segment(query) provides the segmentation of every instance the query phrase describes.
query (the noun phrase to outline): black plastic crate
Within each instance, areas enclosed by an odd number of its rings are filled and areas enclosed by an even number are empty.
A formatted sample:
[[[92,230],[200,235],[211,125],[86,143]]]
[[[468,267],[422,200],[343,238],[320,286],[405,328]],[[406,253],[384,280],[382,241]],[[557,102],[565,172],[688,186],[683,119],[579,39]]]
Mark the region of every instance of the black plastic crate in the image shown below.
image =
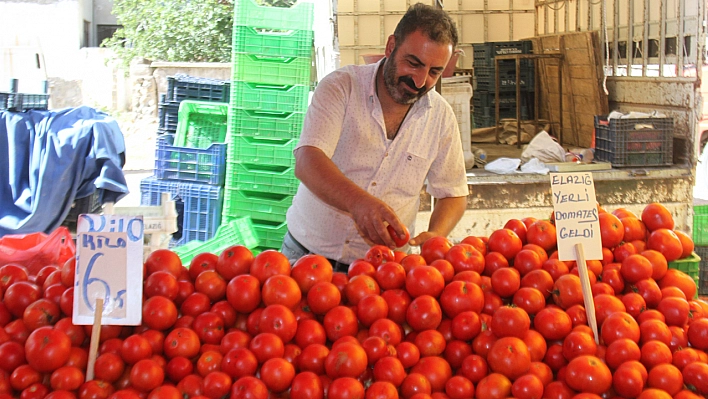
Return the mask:
[[[699,279],[698,294],[702,296],[704,295],[708,295],[708,247],[704,246],[694,246],[694,251],[701,259],[699,269]]]
[[[479,90],[473,93],[472,101],[475,108],[482,107],[494,107],[496,103],[496,97],[494,92]],[[505,107],[515,107],[517,101],[515,92],[513,93],[500,93],[499,99],[500,101],[500,106]],[[523,89],[521,96],[522,105],[527,105],[527,97],[534,95]]]
[[[195,77],[181,74],[167,78],[168,85],[167,96],[167,100],[179,102],[186,99],[221,102],[229,102],[230,94],[230,81]]]
[[[487,42],[473,45],[473,57],[474,66],[493,66],[493,59],[498,55],[523,54],[528,54],[532,53],[532,43],[529,39],[528,41]]]
[[[158,104],[158,135],[160,132],[165,133],[176,133],[177,129],[178,120],[179,102],[173,101],[165,101]]]
[[[486,118],[488,117],[495,118],[496,111],[495,107],[475,107],[474,112],[475,118],[477,116]],[[500,118],[516,118],[517,114],[516,111],[516,107],[504,107],[500,106]],[[530,119],[531,115],[527,106],[521,106],[521,119],[526,120]]]
[[[619,119],[613,118],[608,121],[606,117],[595,116],[595,158],[601,161],[610,162],[613,167],[631,167],[672,165],[673,161],[673,128],[674,122],[672,118],[635,118]]]
[[[76,198],[66,217],[62,223],[62,225],[68,228],[72,232],[76,230],[79,214],[100,214],[103,206],[99,200],[102,189],[96,189],[93,194],[82,198]]]
[[[492,117],[479,116],[476,114],[473,115],[474,119],[474,127],[477,128],[491,127],[495,125],[495,119],[492,115]]]
[[[0,92],[0,110],[6,110],[20,112],[31,110],[48,110],[48,102],[49,94],[38,94],[16,93]]]
[[[476,78],[476,90],[487,91],[495,91],[496,80],[494,76],[490,78]],[[499,89],[500,93],[516,92],[516,78],[504,78],[500,77],[500,87]],[[534,91],[534,82],[532,77],[521,76],[520,81],[521,91]]]

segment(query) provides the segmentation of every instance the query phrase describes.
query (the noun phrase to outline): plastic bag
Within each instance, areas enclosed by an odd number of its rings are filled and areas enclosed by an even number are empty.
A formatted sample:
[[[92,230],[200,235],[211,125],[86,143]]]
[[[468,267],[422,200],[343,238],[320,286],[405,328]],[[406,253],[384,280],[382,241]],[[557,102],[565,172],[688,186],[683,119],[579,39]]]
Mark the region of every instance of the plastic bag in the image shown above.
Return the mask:
[[[535,136],[530,142],[527,147],[522,153],[521,158],[524,162],[528,162],[531,158],[536,158],[543,162],[565,162],[565,156],[566,152],[561,145],[556,142],[547,132],[543,131]]]
[[[521,159],[509,158],[505,158],[501,157],[485,165],[484,169],[491,172],[499,174],[508,174],[515,173],[521,163]]]
[[[521,173],[532,173],[544,175],[548,174],[549,170],[544,163],[540,161],[535,157],[528,162],[521,165],[520,170]]]
[[[55,265],[61,266],[69,259],[75,256],[75,245],[70,233],[66,227],[59,227],[48,235],[42,232],[26,234],[6,235],[0,238],[0,266],[10,263],[25,266],[31,275],[35,274],[45,266],[54,264]]]

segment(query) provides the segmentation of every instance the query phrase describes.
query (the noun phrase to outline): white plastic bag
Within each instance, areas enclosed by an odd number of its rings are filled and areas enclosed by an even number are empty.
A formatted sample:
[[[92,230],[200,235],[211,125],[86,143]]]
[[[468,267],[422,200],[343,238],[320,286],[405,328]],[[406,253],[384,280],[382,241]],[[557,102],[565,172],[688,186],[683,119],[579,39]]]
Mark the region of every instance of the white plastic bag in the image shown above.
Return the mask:
[[[508,174],[515,173],[521,163],[520,159],[505,158],[501,157],[485,165],[485,170],[495,173],[500,174]]]
[[[534,158],[529,161],[521,165],[521,173],[534,173],[544,175],[548,174],[549,170],[544,163],[540,161],[536,158]]]
[[[542,162],[565,162],[565,156],[566,152],[561,145],[556,142],[546,131],[540,131],[530,142],[527,147],[523,152],[520,159],[527,162],[534,158],[536,158]]]

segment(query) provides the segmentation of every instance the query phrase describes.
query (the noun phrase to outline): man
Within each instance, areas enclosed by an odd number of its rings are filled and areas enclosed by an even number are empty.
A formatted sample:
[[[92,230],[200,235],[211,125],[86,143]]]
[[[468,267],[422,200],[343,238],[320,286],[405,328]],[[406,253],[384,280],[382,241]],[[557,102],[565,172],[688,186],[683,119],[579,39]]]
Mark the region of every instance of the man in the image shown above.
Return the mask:
[[[427,180],[427,191],[437,199],[428,230],[409,240],[410,245],[420,245],[432,236],[447,236],[464,214],[468,191],[460,136],[453,110],[434,88],[450,58],[457,43],[457,33],[452,21],[444,11],[418,3],[409,9],[387,41],[384,58],[376,64],[343,67],[323,78],[316,90],[306,116],[300,140],[294,152],[296,162],[295,173],[301,183],[287,216],[288,230],[281,251],[293,262],[309,252],[329,258],[337,270],[346,272],[349,263],[364,256],[371,244],[382,244],[394,249],[395,243],[386,228],[389,224],[401,238],[404,234],[404,225],[413,233],[421,189]]]

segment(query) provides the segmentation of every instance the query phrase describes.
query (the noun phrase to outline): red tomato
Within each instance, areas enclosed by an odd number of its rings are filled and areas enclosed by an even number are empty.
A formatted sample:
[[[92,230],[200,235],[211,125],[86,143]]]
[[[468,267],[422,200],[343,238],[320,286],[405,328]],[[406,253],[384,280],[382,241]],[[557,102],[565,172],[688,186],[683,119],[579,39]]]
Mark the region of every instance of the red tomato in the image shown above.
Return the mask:
[[[307,295],[307,300],[312,312],[319,315],[325,314],[334,307],[339,305],[341,301],[341,294],[338,288],[334,284],[327,282],[319,282],[311,288]]]
[[[641,219],[649,231],[657,230],[661,228],[670,229],[674,229],[674,221],[670,211],[662,205],[658,203],[651,203],[644,208],[641,215]]]
[[[227,283],[221,275],[216,270],[205,270],[200,273],[194,282],[196,292],[203,293],[210,299],[211,303],[217,302],[225,298]]]
[[[126,338],[123,342],[121,348],[121,356],[126,363],[131,365],[136,363],[140,360],[152,357],[153,351],[149,340],[141,335],[135,334]]]
[[[451,246],[445,256],[445,260],[449,261],[453,267],[455,273],[457,273],[470,270],[479,273],[483,273],[485,266],[485,259],[483,254],[470,244],[462,243]]]
[[[544,390],[544,386],[540,379],[536,376],[531,374],[526,374],[515,380],[512,385],[512,396],[518,399],[526,399],[541,398]]]
[[[29,280],[29,274],[27,270],[24,266],[13,264],[7,264],[0,267],[0,291],[4,292],[8,287],[17,282]]]
[[[291,276],[297,283],[302,293],[306,295],[313,286],[320,282],[331,282],[333,273],[332,266],[327,259],[320,255],[313,254],[309,254],[302,257],[295,262],[291,271]]]
[[[681,258],[683,251],[683,247],[680,240],[673,230],[669,229],[661,228],[652,231],[647,240],[647,249],[655,250],[663,254],[666,260],[670,262]]]
[[[524,245],[526,243],[526,239],[527,227],[521,220],[517,219],[509,219],[502,228],[511,230],[516,233]]]
[[[414,299],[422,295],[428,295],[436,298],[439,296],[445,286],[445,282],[443,277],[439,270],[431,266],[418,266],[411,269],[406,276],[406,290]]]
[[[568,274],[558,278],[554,283],[553,298],[554,302],[559,306],[564,309],[577,304],[583,304],[583,300],[580,279],[578,276],[572,274]]]
[[[551,251],[555,248],[557,239],[555,226],[548,221],[544,220],[538,220],[528,227],[527,232],[527,242],[529,243],[538,245],[547,251]]]
[[[429,264],[438,259],[443,259],[452,246],[452,244],[446,237],[436,236],[438,237],[433,237],[425,241],[421,247],[421,255],[425,260],[427,264]]]
[[[176,323],[178,316],[178,312],[174,302],[163,296],[155,296],[150,298],[149,298],[144,302],[142,310],[143,314],[143,323],[149,328],[160,331],[164,331],[170,328]]]
[[[29,364],[36,370],[42,372],[50,372],[55,370],[65,364],[70,355],[71,341],[67,335],[62,331],[49,327],[40,327],[32,332],[25,343],[25,355]]]
[[[521,276],[518,270],[513,268],[501,268],[494,272],[491,277],[491,283],[494,293],[504,298],[513,296],[520,287]]]
[[[270,277],[277,274],[280,274],[289,276],[291,272],[291,268],[288,259],[280,252],[273,250],[266,250],[256,256],[250,266],[250,274],[258,279],[261,284],[262,284]]]
[[[644,389],[645,381],[643,374],[647,371],[641,369],[640,363],[637,367],[636,362],[625,362],[614,371],[613,387],[617,394],[627,397],[637,397],[642,391]]]
[[[359,376],[366,370],[367,364],[366,352],[360,345],[348,343],[343,343],[332,348],[325,361],[325,368],[327,376],[333,379],[344,377],[350,377],[354,378]]]
[[[453,318],[463,312],[470,311],[478,313],[482,311],[484,304],[484,295],[481,289],[477,284],[461,281],[453,281],[445,286],[440,296],[439,302],[442,309],[449,318]]]
[[[540,270],[542,267],[542,260],[539,256],[537,252],[529,249],[523,249],[517,253],[514,259],[513,266],[516,270],[518,270],[521,276],[525,276],[527,274],[535,270]]]
[[[243,274],[232,278],[227,285],[226,294],[227,300],[232,307],[238,312],[243,313],[249,313],[258,307],[261,301],[261,294],[260,283],[257,278],[247,274]]]
[[[412,300],[406,312],[406,320],[414,331],[421,331],[429,329],[436,329],[442,320],[442,311],[438,302],[436,299],[428,295],[422,295]]]
[[[340,399],[363,398],[365,394],[364,386],[356,379],[348,377],[333,379],[327,390],[327,399]]]
[[[296,359],[296,365],[299,371],[308,371],[320,375],[325,373],[324,362],[330,351],[327,347],[322,344],[311,344],[303,348],[300,354]]]
[[[404,286],[406,278],[406,271],[401,264],[394,262],[387,262],[377,267],[374,277],[379,286],[382,290],[399,289]]]
[[[88,381],[81,385],[79,389],[78,394],[79,399],[105,399],[109,397],[115,390],[111,384],[105,381],[94,379],[95,380]]]
[[[503,374],[511,380],[514,380],[529,371],[531,361],[530,354],[526,345],[521,339],[514,337],[504,337],[497,340],[490,349],[487,355],[487,361],[490,367],[494,372]]]
[[[265,384],[260,380],[251,376],[246,376],[235,381],[231,388],[231,399],[268,399],[268,390]]]
[[[388,224],[387,229],[389,234],[395,243],[397,248],[403,247],[403,246],[407,245],[410,240],[410,234],[407,228],[403,226],[404,231],[404,235],[402,237],[397,234],[392,226]]]
[[[534,323],[534,328],[548,340],[563,339],[572,331],[572,321],[569,315],[560,308],[546,307],[535,315],[533,323]]]
[[[148,359],[139,360],[131,369],[130,374],[130,382],[133,387],[141,391],[146,392],[156,388],[162,384],[164,380],[164,371],[154,360]]]
[[[164,355],[169,359],[179,356],[190,359],[194,357],[199,353],[200,347],[200,343],[198,335],[193,330],[186,328],[175,328],[165,337],[164,348]]]
[[[74,391],[79,389],[84,382],[85,377],[83,372],[79,368],[68,366],[61,367],[52,372],[50,379],[50,383],[52,390],[59,390]]]
[[[530,287],[521,287],[514,295],[512,299],[512,304],[524,310],[528,315],[534,315],[544,308],[546,301],[544,296],[539,289]]]
[[[266,307],[261,314],[259,326],[259,331],[271,333],[278,335],[282,339],[283,343],[288,343],[295,337],[297,326],[297,321],[292,311],[283,305],[275,304]]]
[[[485,255],[485,266],[484,270],[481,274],[487,276],[491,276],[497,269],[509,267],[509,262],[506,257],[502,254],[498,252],[490,252]]]
[[[210,253],[207,252],[196,255],[191,261],[188,270],[189,275],[191,280],[195,281],[201,272],[209,270],[215,270],[219,259],[217,255]]]
[[[176,299],[179,293],[179,284],[177,278],[167,271],[158,271],[149,275],[146,279],[144,285],[143,294],[146,299],[158,295],[163,296],[173,301]]]
[[[620,244],[623,240],[624,234],[624,226],[618,217],[610,213],[600,213],[598,216],[600,228],[602,246],[608,248],[613,248]]]
[[[238,275],[247,274],[250,270],[251,265],[254,259],[252,252],[244,246],[240,245],[234,245],[224,250],[219,256],[216,266],[216,270],[225,280],[229,281],[234,277]]]
[[[59,320],[61,311],[57,304],[45,298],[40,298],[25,308],[22,319],[26,327],[30,332],[40,327],[52,325],[56,323]]]
[[[351,308],[343,306],[337,306],[326,313],[324,317],[323,323],[328,339],[333,342],[342,337],[349,336],[355,336],[358,331],[357,316]],[[359,277],[369,277],[360,275]]]
[[[520,307],[502,306],[494,312],[492,316],[491,327],[492,331],[498,338],[507,337],[512,337],[523,338],[530,327],[530,318],[526,311]]]
[[[684,382],[686,385],[694,387],[696,392],[703,395],[708,394],[708,364],[702,361],[698,361],[689,364],[684,367],[682,371]]]
[[[192,327],[203,344],[209,344],[218,345],[225,334],[224,329],[224,322],[221,316],[213,312],[208,311],[200,314],[195,317],[193,322]]]
[[[389,319],[380,319],[371,324],[369,331],[369,336],[377,336],[383,338],[389,345],[396,346],[401,342],[402,338],[402,331],[400,326],[396,323]]]
[[[368,295],[373,294],[377,295],[380,294],[380,288],[374,278],[368,275],[363,274],[354,276],[350,279],[344,290],[344,293],[349,304],[353,305],[357,305],[359,301],[362,298]]]
[[[481,380],[476,387],[475,398],[480,399],[503,399],[511,396],[512,383],[509,378],[499,373],[491,373]]]
[[[663,288],[672,286],[677,287],[683,291],[687,299],[692,299],[696,294],[697,290],[695,282],[688,274],[677,269],[669,269],[661,280],[658,281],[658,288]]]
[[[280,304],[290,309],[294,309],[298,305],[302,298],[302,293],[298,284],[295,280],[289,276],[281,275],[275,275],[268,278],[262,286],[261,291],[261,296],[263,304],[266,306],[274,304]]]
[[[322,382],[315,373],[307,371],[299,373],[293,378],[290,393],[291,397],[296,398],[301,398],[324,399],[324,388]],[[372,387],[376,384],[375,382]]]
[[[398,398],[398,392],[395,386],[389,382],[383,381],[377,381],[372,384],[366,389],[366,399],[381,399]]]
[[[625,312],[617,312],[610,315],[605,319],[604,323],[600,324],[600,334],[605,345],[609,345],[615,341],[620,339],[627,338],[634,342],[639,342],[640,336],[640,331],[639,326],[635,319],[629,314]]]
[[[372,294],[366,296],[359,301],[356,312],[357,318],[361,324],[367,327],[371,325],[375,320],[386,318],[388,315],[388,304],[384,298],[379,295]]]
[[[509,260],[513,259],[522,248],[523,244],[518,235],[514,231],[504,228],[494,231],[489,237],[488,247],[490,251],[499,253]]]
[[[277,393],[283,392],[289,388],[295,375],[295,369],[291,363],[282,358],[273,358],[268,360],[261,366],[260,377],[270,391]]]
[[[174,277],[179,278],[182,272],[182,263],[178,255],[172,251],[167,249],[159,249],[150,253],[145,261],[145,270],[147,276],[157,271],[166,271],[173,275]]]
[[[598,357],[587,355],[579,356],[571,360],[567,365],[565,379],[567,384],[572,388],[578,391],[597,394],[601,394],[608,390],[612,385],[612,374],[607,366]]]
[[[28,281],[18,281],[9,286],[5,291],[3,301],[5,305],[12,315],[18,318],[22,318],[25,310],[30,304],[41,298],[41,290],[37,285]]]
[[[573,331],[563,340],[562,351],[565,358],[569,361],[581,355],[595,355],[597,351],[597,345],[592,334],[585,332],[577,331]]]

